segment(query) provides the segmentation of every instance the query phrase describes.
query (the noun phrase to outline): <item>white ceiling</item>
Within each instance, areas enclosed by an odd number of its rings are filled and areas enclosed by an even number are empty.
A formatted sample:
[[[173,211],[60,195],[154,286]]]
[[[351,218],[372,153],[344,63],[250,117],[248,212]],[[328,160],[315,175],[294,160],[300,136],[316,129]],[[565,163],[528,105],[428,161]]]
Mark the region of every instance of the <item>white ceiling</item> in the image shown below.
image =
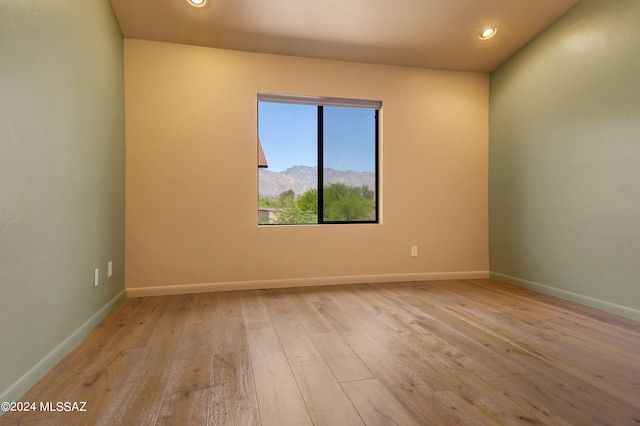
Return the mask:
[[[454,70],[491,72],[580,0],[208,0],[204,7],[196,8],[189,5],[186,0],[110,0],[124,36],[130,38],[170,42],[247,51],[359,62]],[[485,26],[496,26],[499,32],[492,40],[482,41],[477,36]]]

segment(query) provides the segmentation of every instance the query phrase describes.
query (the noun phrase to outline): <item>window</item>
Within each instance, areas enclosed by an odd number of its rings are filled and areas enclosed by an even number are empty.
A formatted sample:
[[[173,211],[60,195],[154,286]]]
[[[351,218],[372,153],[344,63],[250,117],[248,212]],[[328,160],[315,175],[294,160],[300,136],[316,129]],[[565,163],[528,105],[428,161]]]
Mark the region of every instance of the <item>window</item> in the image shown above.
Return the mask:
[[[382,102],[345,99],[268,94],[258,94],[258,165],[259,169],[258,196],[259,225],[349,223],[378,223],[378,113]]]

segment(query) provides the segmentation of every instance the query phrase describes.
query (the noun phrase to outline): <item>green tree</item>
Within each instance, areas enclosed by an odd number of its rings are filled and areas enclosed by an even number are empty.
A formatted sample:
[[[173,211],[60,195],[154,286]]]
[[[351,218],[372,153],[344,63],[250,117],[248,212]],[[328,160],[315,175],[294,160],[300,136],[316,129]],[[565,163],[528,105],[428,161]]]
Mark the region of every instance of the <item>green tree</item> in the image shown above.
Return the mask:
[[[375,192],[366,186],[355,187],[340,183],[334,183],[324,187],[324,220],[337,222],[346,221],[365,221],[375,219]],[[262,208],[272,208],[277,210],[277,224],[305,224],[318,223],[318,189],[309,189],[301,196],[296,199],[294,191],[290,189],[281,193],[277,199],[269,197],[260,197],[258,205]]]
[[[259,208],[273,208],[277,207],[278,201],[275,199],[269,196],[263,196],[259,197]]]
[[[373,189],[369,189],[368,185],[365,185],[361,187],[362,194],[366,199],[374,200],[375,196],[375,192]]]
[[[289,188],[289,190],[282,192],[279,196],[279,201],[280,205],[277,207],[288,208],[293,208],[294,206],[295,194],[293,190]]]
[[[340,183],[334,183],[324,187],[324,221],[361,221],[368,220],[374,207],[374,194],[366,187],[354,187]]]
[[[315,213],[317,216],[318,206],[318,200],[317,189],[313,188],[306,191],[297,201],[297,205],[300,210]]]
[[[277,224],[305,224],[318,223],[317,213],[308,211],[304,211],[296,207],[292,207],[279,210]]]

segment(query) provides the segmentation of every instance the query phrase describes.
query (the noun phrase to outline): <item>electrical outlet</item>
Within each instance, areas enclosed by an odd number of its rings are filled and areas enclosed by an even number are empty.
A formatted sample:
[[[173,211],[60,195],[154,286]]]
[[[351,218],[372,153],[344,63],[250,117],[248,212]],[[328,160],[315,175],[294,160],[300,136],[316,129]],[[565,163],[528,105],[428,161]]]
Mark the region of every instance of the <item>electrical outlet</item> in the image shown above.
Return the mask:
[[[94,272],[94,287],[97,287],[99,284],[99,269],[95,269]]]
[[[411,256],[413,257],[417,257],[418,255],[418,246],[411,246]]]
[[[107,267],[107,276],[108,278],[112,277],[113,273],[113,262],[111,261],[109,261]]]

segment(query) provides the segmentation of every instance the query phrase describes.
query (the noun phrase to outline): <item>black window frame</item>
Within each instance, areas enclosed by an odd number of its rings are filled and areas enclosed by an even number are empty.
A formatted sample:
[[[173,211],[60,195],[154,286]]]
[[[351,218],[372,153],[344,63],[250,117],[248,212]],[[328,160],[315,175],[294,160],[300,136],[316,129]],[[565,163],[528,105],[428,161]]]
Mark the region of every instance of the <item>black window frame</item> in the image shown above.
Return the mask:
[[[380,164],[379,157],[380,111],[382,107],[382,101],[322,97],[314,96],[286,95],[270,93],[258,93],[258,102],[264,102],[285,103],[316,106],[317,110],[317,174],[318,218],[317,222],[313,222],[297,224],[259,224],[259,226],[278,226],[344,224],[380,224],[380,218],[380,175],[379,170]],[[375,176],[374,203],[375,218],[371,220],[357,220],[333,221],[324,219],[324,106],[335,107],[344,107],[368,109],[374,111],[375,129],[374,154],[375,154],[374,169]]]

